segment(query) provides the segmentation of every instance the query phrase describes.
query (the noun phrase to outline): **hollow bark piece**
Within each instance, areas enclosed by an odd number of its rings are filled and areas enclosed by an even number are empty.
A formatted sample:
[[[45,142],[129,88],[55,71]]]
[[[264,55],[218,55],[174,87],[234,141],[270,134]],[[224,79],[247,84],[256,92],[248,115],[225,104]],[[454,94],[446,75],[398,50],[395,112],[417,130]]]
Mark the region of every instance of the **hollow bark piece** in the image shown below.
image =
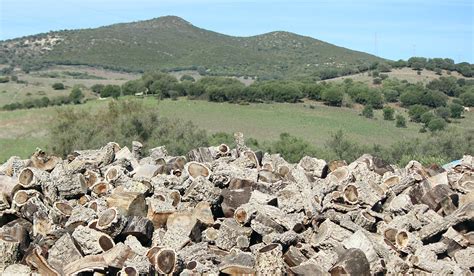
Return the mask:
[[[281,275],[285,273],[285,268],[284,263],[282,257],[282,245],[273,243],[263,247],[257,251],[256,258],[255,269],[258,275]]]
[[[154,228],[161,228],[165,226],[168,218],[172,213],[176,212],[176,209],[172,202],[168,200],[166,200],[165,196],[160,195],[156,198],[147,198],[148,211],[147,218],[153,222]]]
[[[354,185],[350,184],[346,186],[345,186],[342,192],[342,196],[345,202],[349,204],[357,204],[359,197],[358,188]]]
[[[125,226],[127,222],[125,218],[119,212],[116,208],[113,207],[108,209],[101,213],[99,217],[96,225],[97,229],[104,232],[108,234],[113,238],[117,236],[121,233]]]
[[[69,263],[80,259],[83,257],[79,250],[76,246],[72,238],[69,233],[65,233],[60,239],[56,241],[54,245],[48,250],[48,263],[59,272],[62,272],[65,265]]]
[[[160,166],[156,165],[149,164],[146,164],[139,166],[135,173],[133,177],[135,179],[150,179],[160,173]]]
[[[408,254],[413,253],[420,247],[424,244],[418,239],[418,237],[411,233],[405,230],[400,230],[402,231],[398,231],[395,237],[395,243],[398,249],[403,252]]]
[[[353,275],[370,276],[370,268],[369,263],[363,251],[359,249],[354,248],[350,248],[342,254],[339,258],[337,262],[330,270],[331,275],[342,275],[346,274]]]
[[[452,191],[448,185],[439,184],[435,186],[430,190],[421,198],[421,202],[427,205],[435,211],[439,211],[442,207],[444,211],[449,214],[453,212],[457,207],[454,206],[453,200],[458,202],[459,196]]]
[[[163,248],[155,255],[154,266],[155,269],[158,273],[167,275],[172,273],[175,271],[177,263],[177,257],[176,253],[173,249],[167,248]]]
[[[351,235],[351,232],[341,227],[330,220],[326,219],[319,227],[317,232],[312,235],[310,244],[317,247],[324,249],[332,249],[338,246],[340,243]]]
[[[438,220],[434,221],[429,224],[422,227],[418,233],[421,240],[424,241],[440,233],[446,231],[450,227],[467,220],[472,220],[474,215],[474,202],[472,202],[458,209],[453,213],[447,216],[442,220]]]
[[[353,177],[349,170],[347,166],[343,166],[336,169],[330,173],[328,174],[328,178],[332,180],[342,184],[344,183],[348,183]]]
[[[0,194],[4,194],[5,195],[7,199],[11,200],[14,194],[19,188],[17,184],[17,179],[18,178],[5,175],[0,175]]]
[[[211,174],[211,170],[204,165],[204,164],[192,161],[186,164],[185,167],[186,170],[191,179],[193,180],[200,176],[206,178],[208,180]]]
[[[385,268],[379,255],[375,248],[376,244],[373,239],[370,238],[370,234],[362,230],[358,230],[348,238],[343,241],[342,243],[346,249],[352,248],[356,248],[361,250],[365,255],[370,265],[370,269],[372,274],[381,273],[383,272]]]
[[[202,224],[210,226],[211,225],[215,223],[214,218],[212,213],[211,206],[208,202],[203,201],[201,202],[200,202],[195,206],[193,210],[193,214]]]
[[[126,236],[131,235],[135,237],[139,240],[141,244],[147,246],[151,244],[154,228],[153,223],[149,219],[142,217],[134,216],[129,218],[125,226],[121,232],[121,235]]]
[[[212,205],[216,205],[219,199],[221,193],[220,189],[214,186],[214,184],[207,179],[199,176],[193,180],[191,185],[187,188],[185,193],[182,199],[183,201],[194,202],[206,201],[212,204]]]
[[[222,262],[219,266],[219,270],[224,273],[231,275],[255,275],[255,268],[254,270],[255,263],[255,257],[251,254],[236,250],[234,250],[230,254],[223,258]]]
[[[471,246],[467,248],[460,250],[454,253],[454,258],[456,262],[461,268],[466,270],[468,271],[473,269],[474,265],[472,261],[474,258],[474,247]]]
[[[178,250],[185,246],[191,239],[193,232],[197,232],[199,225],[197,219],[193,216],[191,212],[181,212],[172,214],[168,217],[167,224],[167,230],[162,240],[163,245],[173,249]]]
[[[442,238],[442,242],[446,244],[447,248],[446,252],[450,257],[454,257],[454,253],[464,248],[469,247],[470,243],[469,239],[451,227],[443,234]]]
[[[20,256],[20,241],[19,241],[14,237],[9,235],[1,234],[0,235],[0,273],[4,271],[6,267],[17,262],[19,260]]]
[[[354,222],[358,225],[369,231],[373,231],[375,227],[376,220],[370,213],[365,210],[358,211],[355,217]]]
[[[237,245],[237,237],[242,236],[250,237],[251,233],[252,233],[252,229],[248,227],[242,227],[233,219],[228,218],[224,220],[219,229],[218,234],[215,240],[215,244],[220,248],[225,250],[229,250],[233,248],[233,247]]]
[[[31,165],[32,167],[40,169],[46,171],[52,171],[55,167],[61,160],[61,158],[54,156],[49,156],[42,150],[38,148],[37,148],[34,154],[30,157]]]
[[[222,204],[221,202],[221,207],[225,217],[233,217],[235,209],[244,204],[248,202],[251,196],[252,188],[248,186],[240,188],[234,189],[223,189],[221,192],[221,196],[224,198]]]
[[[28,167],[21,170],[18,177],[18,184],[24,188],[29,188],[40,187],[49,181],[50,181],[50,178],[49,173],[43,170],[36,168],[30,167]]]
[[[138,276],[139,274],[139,272],[137,268],[132,266],[126,266],[121,269],[119,273],[120,275],[121,276]]]
[[[76,205],[73,209],[70,216],[65,225],[65,227],[72,229],[80,225],[86,225],[91,221],[97,218],[97,216],[94,210],[93,209],[84,207],[80,205]]]
[[[41,196],[41,194],[36,190],[19,190],[13,195],[12,202],[12,208],[16,210],[18,210],[22,207],[26,205],[29,199],[33,198],[37,198]],[[28,216],[31,217],[31,214]]]
[[[77,242],[80,247],[82,252],[86,255],[91,255],[100,253],[108,250],[112,248],[115,244],[111,237],[106,234],[90,228],[81,225],[76,228],[72,234],[72,236]]]
[[[199,147],[199,148],[191,150],[191,151],[187,153],[187,156],[188,160],[202,163],[211,162],[213,161],[213,156],[209,148],[203,147]]]
[[[70,170],[63,164],[59,163],[55,168],[50,175],[52,183],[47,185],[48,186],[43,185],[43,190],[46,187],[51,190],[48,195],[55,192],[60,199],[67,199],[76,198],[87,193],[87,186],[86,181],[83,175]],[[57,200],[53,198],[49,199],[53,202]]]
[[[119,268],[119,269],[123,267],[127,259],[128,259],[134,254],[131,250],[130,247],[122,243],[117,243],[113,248],[103,253],[102,254],[103,257],[106,264],[110,267]]]
[[[289,248],[283,256],[283,258],[285,262],[289,267],[293,267],[298,266],[307,261],[309,259],[301,253],[300,249],[294,246],[290,246]]]
[[[321,159],[318,159],[307,156],[305,156],[300,160],[299,165],[305,169],[306,171],[310,173],[314,176],[320,178],[325,178],[328,172],[327,162]]]
[[[395,193],[397,195],[399,194],[409,187],[413,186],[417,180],[416,180],[414,176],[410,174],[409,174],[400,178],[398,182],[392,183],[393,184],[389,187],[391,191]]]
[[[100,197],[105,195],[110,194],[113,189],[113,186],[110,184],[106,182],[101,181],[94,184],[94,185],[89,188],[90,189],[93,196],[96,197]]]
[[[137,216],[146,217],[147,212],[147,208],[144,195],[139,193],[133,192],[126,192],[114,190],[114,192],[108,197],[106,199],[108,207],[116,207],[121,214],[125,216]]]
[[[104,259],[104,258],[101,254],[99,255],[92,255],[86,256],[78,260],[74,261],[70,263],[65,266],[63,271],[65,275],[77,275],[81,273],[82,272],[91,272],[95,270],[103,270],[108,266]]]
[[[22,218],[18,218],[8,223],[0,228],[0,236],[5,235],[10,237],[15,240],[19,241],[19,250],[21,254],[24,254],[27,250],[30,244],[30,236],[32,236],[32,224],[28,221]]]
[[[241,224],[239,225],[244,225],[248,224],[255,215],[257,211],[258,207],[257,204],[253,203],[247,203],[240,206],[234,211],[234,215],[233,216],[237,223]]]
[[[234,133],[234,140],[236,147],[237,151],[239,154],[247,150],[248,150],[248,148],[245,144],[245,139],[243,133],[239,132],[235,132],[237,133]]]
[[[59,272],[52,267],[42,255],[41,253],[41,249],[37,246],[36,245],[26,257],[25,260],[26,264],[32,267],[36,268],[40,275],[51,276],[59,276],[60,274]]]
[[[35,213],[39,212],[47,214],[50,212],[50,207],[49,207],[42,202],[38,197],[34,196],[34,197],[29,198],[26,202],[21,208],[21,216],[32,222]]]

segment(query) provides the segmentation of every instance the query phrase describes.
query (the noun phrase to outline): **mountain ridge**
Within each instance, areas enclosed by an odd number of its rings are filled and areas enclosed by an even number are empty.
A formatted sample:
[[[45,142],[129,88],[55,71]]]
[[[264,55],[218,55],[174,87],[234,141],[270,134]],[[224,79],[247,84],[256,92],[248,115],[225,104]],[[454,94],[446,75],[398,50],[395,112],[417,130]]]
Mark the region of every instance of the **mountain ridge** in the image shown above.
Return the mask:
[[[0,53],[6,57],[0,63],[18,64],[27,67],[43,66],[50,64],[76,64],[98,66],[129,71],[199,69],[204,73],[219,75],[238,75],[277,78],[300,76],[311,76],[328,69],[357,71],[358,66],[366,66],[385,59],[365,53],[337,46],[314,38],[285,31],[274,31],[252,36],[233,36],[200,28],[177,16],[165,16],[147,20],[114,24],[96,28],[56,31],[9,40],[1,41]]]

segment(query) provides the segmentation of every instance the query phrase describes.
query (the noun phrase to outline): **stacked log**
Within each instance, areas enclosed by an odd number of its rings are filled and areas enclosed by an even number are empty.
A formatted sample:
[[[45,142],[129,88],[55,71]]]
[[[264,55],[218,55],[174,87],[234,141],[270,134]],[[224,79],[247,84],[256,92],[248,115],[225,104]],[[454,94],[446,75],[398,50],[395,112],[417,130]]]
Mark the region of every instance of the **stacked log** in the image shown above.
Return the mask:
[[[439,274],[469,275],[474,269],[474,179],[473,157],[465,155],[457,166],[447,169],[423,167],[419,162],[412,161],[404,168],[388,164],[379,158],[366,154],[349,164],[343,160],[326,161],[307,156],[292,165],[279,155],[252,151],[245,143],[243,135],[237,132],[235,150],[224,144],[192,150],[185,156],[170,156],[164,146],[153,148],[147,157],[141,143],[134,141],[130,150],[112,142],[97,150],[74,151],[66,160],[50,155],[39,149],[27,161],[14,156],[0,166],[0,275],[75,275],[87,273],[97,275],[219,275],[308,275]]]

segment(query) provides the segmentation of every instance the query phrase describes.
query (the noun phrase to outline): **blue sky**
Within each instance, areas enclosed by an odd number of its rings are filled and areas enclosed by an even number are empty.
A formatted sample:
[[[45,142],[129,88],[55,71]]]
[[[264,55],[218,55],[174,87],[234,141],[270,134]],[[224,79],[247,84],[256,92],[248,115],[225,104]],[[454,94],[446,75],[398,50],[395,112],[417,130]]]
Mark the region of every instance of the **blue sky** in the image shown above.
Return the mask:
[[[391,59],[406,59],[412,56],[439,57],[449,57],[457,62],[464,61],[474,63],[474,1],[470,0],[340,0],[296,0],[292,1],[274,0],[240,0],[81,0],[0,0],[0,40],[54,30],[96,27],[116,23],[149,19],[165,15],[176,15],[182,17],[199,27],[231,35],[248,36],[278,30],[283,30],[309,36],[341,46],[374,54]]]

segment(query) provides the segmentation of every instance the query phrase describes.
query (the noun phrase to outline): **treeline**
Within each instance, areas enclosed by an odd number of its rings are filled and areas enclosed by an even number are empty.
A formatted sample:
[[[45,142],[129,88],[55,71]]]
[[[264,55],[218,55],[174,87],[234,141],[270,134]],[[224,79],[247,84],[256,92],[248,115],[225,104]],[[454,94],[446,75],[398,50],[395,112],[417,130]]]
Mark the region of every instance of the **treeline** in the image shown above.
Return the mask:
[[[369,118],[373,118],[373,109],[381,109],[395,103],[409,110],[410,121],[424,123],[423,131],[427,129],[434,131],[445,128],[452,118],[461,118],[464,110],[463,106],[474,106],[474,80],[458,79],[451,76],[438,78],[425,85],[421,83],[414,84],[396,79],[384,79],[380,85],[373,87],[361,82],[355,82],[351,79],[345,79],[342,83],[328,82],[272,80],[268,81],[258,81],[247,87],[236,78],[214,77],[204,77],[195,82],[193,78],[183,77],[180,82],[173,76],[161,72],[145,73],[141,79],[130,81],[121,86],[113,85],[102,86],[97,84],[91,88],[102,97],[118,97],[122,95],[147,94],[156,96],[162,99],[167,98],[175,99],[181,96],[186,96],[191,99],[200,99],[214,102],[249,103],[280,102],[296,103],[306,98],[317,101],[321,101],[330,106],[342,106],[351,107],[355,104],[360,104],[366,106],[361,114]],[[402,114],[395,116],[387,116],[387,120],[397,119],[397,126],[404,127]]]
[[[70,104],[81,104],[85,96],[84,95],[80,87],[76,87],[73,88],[68,96],[57,96],[53,98],[50,98],[46,96],[40,98],[30,99],[26,100],[22,102],[16,102],[4,105],[2,108],[3,110],[10,111],[18,109],[23,109],[42,108],[50,106],[58,106]]]
[[[219,133],[210,135],[204,130],[198,128],[190,122],[169,119],[161,117],[155,108],[146,106],[136,101],[112,101],[106,109],[101,110],[96,113],[70,108],[58,109],[57,119],[50,127],[50,148],[56,153],[65,156],[73,150],[82,149],[98,148],[111,141],[117,142],[121,145],[128,145],[134,140],[142,142],[146,149],[164,144],[172,155],[185,155],[189,150],[202,146],[216,145],[223,143],[233,146],[233,135],[226,133]],[[313,145],[301,139],[286,133],[281,134],[280,138],[275,141],[259,141],[250,138],[246,140],[248,146],[255,150],[260,150],[272,153],[280,153],[287,160],[291,162],[298,162],[303,156],[308,155],[327,160],[345,160],[349,162],[353,161],[364,153],[369,153],[382,158],[390,162],[404,166],[409,161],[415,159],[426,165],[435,163],[440,165],[460,158],[465,154],[473,154],[474,144],[474,130],[462,132],[454,130],[441,132],[424,140],[418,139],[396,143],[389,147],[373,146],[362,146],[347,139],[342,131],[335,132],[329,140],[318,145]]]

